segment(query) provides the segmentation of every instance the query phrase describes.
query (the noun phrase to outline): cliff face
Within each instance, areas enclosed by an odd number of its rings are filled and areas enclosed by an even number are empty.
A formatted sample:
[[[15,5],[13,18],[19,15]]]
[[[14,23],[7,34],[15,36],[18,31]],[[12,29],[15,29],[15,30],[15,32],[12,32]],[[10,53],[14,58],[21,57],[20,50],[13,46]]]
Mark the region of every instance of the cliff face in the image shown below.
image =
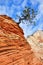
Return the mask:
[[[32,35],[34,36],[27,37],[27,40],[31,46],[31,47],[35,53],[37,57],[39,57],[43,62],[43,31],[37,31],[37,32]]]
[[[17,25],[19,24],[17,24],[9,17],[5,15],[0,15],[0,65],[42,65],[42,64],[41,60],[37,58],[31,49],[30,45],[28,43],[25,38],[24,38],[22,29]]]

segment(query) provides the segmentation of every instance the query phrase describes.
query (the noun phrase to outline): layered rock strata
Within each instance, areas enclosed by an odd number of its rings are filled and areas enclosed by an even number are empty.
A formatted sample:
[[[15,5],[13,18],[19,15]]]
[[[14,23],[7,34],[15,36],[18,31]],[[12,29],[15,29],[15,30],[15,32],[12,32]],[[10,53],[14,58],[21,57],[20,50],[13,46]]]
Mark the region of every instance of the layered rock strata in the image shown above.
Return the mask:
[[[13,20],[9,17],[5,15],[0,15],[0,65],[42,65],[42,64],[41,60],[37,58],[32,50],[30,45],[28,43],[24,37],[23,30],[18,26],[20,25],[16,24],[14,20]]]

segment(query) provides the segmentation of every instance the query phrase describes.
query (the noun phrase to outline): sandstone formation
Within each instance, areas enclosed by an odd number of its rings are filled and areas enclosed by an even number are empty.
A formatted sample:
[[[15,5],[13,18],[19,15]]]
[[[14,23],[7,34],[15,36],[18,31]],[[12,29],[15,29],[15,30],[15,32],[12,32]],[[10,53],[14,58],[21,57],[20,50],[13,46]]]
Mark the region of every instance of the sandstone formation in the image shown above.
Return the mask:
[[[42,63],[40,59],[36,57],[30,46],[24,37],[23,31],[22,30],[19,26],[19,25],[14,22],[14,20],[13,20],[9,17],[5,15],[0,15],[0,65],[42,65]]]
[[[31,46],[31,47],[35,53],[37,57],[39,57],[42,61],[43,63],[43,31],[40,30],[39,32],[39,30],[31,36],[27,37],[27,40]]]

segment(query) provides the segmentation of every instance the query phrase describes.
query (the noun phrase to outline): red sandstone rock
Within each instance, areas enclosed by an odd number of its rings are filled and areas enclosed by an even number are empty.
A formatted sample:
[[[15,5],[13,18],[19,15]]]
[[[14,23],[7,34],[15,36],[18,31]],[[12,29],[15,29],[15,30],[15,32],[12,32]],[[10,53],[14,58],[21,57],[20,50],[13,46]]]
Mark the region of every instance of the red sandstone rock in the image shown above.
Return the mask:
[[[0,15],[0,65],[42,65],[42,64],[41,60],[37,58],[31,49],[30,45],[28,43],[24,37],[22,29],[17,25],[19,24],[17,24],[9,17],[4,15]]]

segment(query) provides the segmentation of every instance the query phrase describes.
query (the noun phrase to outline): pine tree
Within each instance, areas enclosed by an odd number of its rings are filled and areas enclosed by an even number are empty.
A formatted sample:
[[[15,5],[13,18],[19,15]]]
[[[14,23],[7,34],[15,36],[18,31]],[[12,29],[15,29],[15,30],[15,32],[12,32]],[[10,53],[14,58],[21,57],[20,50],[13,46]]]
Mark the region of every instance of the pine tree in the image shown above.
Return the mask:
[[[30,24],[35,23],[33,20],[36,16],[37,14],[37,10],[36,12],[33,8],[27,7],[25,7],[25,8],[21,14],[21,16],[18,16],[17,14],[17,16],[19,19],[18,25],[19,24],[22,22],[23,22],[23,20],[27,21],[28,23],[28,20]]]

